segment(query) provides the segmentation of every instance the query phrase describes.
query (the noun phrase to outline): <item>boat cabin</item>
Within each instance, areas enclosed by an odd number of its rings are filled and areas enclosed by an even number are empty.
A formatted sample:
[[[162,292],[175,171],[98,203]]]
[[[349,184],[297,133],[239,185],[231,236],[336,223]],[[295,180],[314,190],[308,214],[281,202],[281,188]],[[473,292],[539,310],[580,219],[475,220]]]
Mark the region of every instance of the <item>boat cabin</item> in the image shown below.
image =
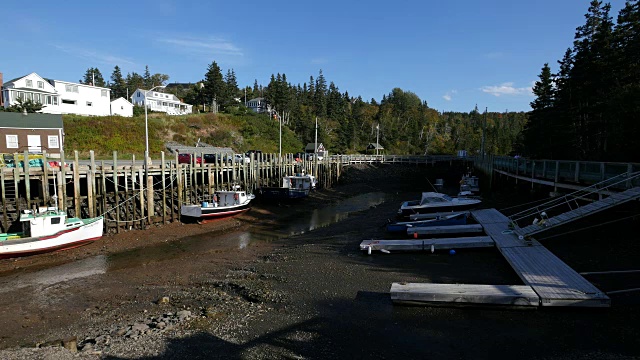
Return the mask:
[[[20,220],[22,224],[23,236],[28,237],[37,237],[51,235],[71,227],[82,225],[82,220],[73,218],[68,221],[66,212],[61,211],[54,207],[50,207],[45,209],[41,209],[38,213],[31,210],[24,210],[20,217]]]
[[[284,188],[304,190],[314,189],[316,184],[314,176],[308,175],[295,175],[293,176],[287,176],[283,177],[283,181],[282,186]]]
[[[453,201],[453,200],[454,199],[447,195],[442,193],[430,192],[423,192],[420,204],[421,205],[433,204],[446,203]]]
[[[214,195],[214,199],[213,203],[202,203],[203,207],[223,207],[237,205],[244,203],[248,200],[249,197],[245,191],[217,191]]]

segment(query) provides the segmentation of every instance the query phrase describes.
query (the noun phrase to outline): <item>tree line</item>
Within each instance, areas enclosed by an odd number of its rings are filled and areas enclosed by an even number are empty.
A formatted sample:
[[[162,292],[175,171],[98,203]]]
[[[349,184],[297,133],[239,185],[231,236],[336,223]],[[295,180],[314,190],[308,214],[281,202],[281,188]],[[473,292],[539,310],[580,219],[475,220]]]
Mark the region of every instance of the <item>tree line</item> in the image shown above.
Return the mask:
[[[260,85],[256,79],[253,86],[239,87],[234,69],[228,69],[225,73],[214,60],[207,68],[201,81],[193,84],[168,85],[165,91],[173,93],[185,102],[194,105],[195,110],[202,104],[202,110],[215,111],[241,115],[250,113],[244,102],[257,97],[263,97],[272,112],[263,119],[278,127],[278,121],[294,132],[302,144],[314,142],[317,131],[318,141],[333,153],[353,153],[366,152],[368,145],[378,143],[384,148],[383,152],[397,154],[451,154],[464,149],[470,154],[492,154],[503,155],[513,153],[522,147],[521,133],[527,121],[527,115],[523,112],[480,112],[477,107],[469,112],[440,112],[430,107],[413,92],[395,88],[378,102],[374,99],[366,101],[359,96],[352,96],[346,91],[342,93],[334,82],[327,80],[321,69],[316,77],[310,76],[309,81],[302,84],[291,84],[284,73],[272,74],[266,86]],[[116,65],[109,81],[105,82],[97,68],[88,68],[81,82],[110,87],[114,98],[131,94],[138,88],[147,89],[168,82],[169,76],[161,74],[151,75],[147,66],[143,76],[133,73],[122,76],[120,68]]]
[[[611,4],[593,0],[588,7],[585,24],[577,28],[572,47],[568,48],[559,62],[559,70],[553,74],[547,62],[543,66],[538,80],[533,87],[535,98],[531,105],[530,119],[524,133],[525,152],[534,158],[560,159],[577,159],[597,161],[637,161],[640,157],[640,124],[637,117],[640,112],[640,1],[628,0],[619,12],[615,23],[610,15]]]

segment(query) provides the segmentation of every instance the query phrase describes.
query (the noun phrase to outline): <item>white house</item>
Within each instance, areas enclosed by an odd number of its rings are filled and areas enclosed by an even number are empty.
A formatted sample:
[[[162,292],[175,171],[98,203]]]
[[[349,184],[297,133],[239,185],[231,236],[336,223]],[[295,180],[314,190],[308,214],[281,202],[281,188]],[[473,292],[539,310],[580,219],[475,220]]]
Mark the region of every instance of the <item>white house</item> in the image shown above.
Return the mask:
[[[111,101],[111,115],[117,115],[125,117],[133,117],[133,106],[135,106],[121,96],[118,99]]]
[[[260,97],[249,100],[246,105],[246,106],[252,110],[258,113],[262,113],[267,111],[267,104],[264,98]]]
[[[5,82],[2,87],[6,108],[17,103],[17,98],[28,99],[43,105],[42,113],[55,114],[73,114],[102,116],[110,114],[110,89],[90,85],[43,78],[35,73],[31,74]]]
[[[131,102],[135,105],[148,106],[149,110],[167,113],[169,115],[183,115],[192,113],[192,105],[183,102],[173,94],[168,94],[157,91],[150,91],[142,89],[138,89],[131,95]]]

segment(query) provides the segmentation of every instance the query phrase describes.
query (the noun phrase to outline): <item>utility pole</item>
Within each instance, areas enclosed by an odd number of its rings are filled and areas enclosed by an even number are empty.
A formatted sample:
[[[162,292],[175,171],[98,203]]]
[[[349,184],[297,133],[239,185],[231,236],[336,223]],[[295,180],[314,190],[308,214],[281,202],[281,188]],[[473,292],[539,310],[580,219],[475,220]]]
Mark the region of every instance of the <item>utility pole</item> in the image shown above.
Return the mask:
[[[376,134],[377,132],[376,139],[376,156],[378,156],[379,142],[379,122],[376,127]]]
[[[317,142],[318,124],[318,120],[316,116],[315,121],[316,119],[315,130],[315,138],[314,153],[314,157],[315,171],[314,176],[318,177],[317,170],[317,161],[318,155],[317,151],[318,147]]]
[[[482,160],[484,160],[485,156],[485,134],[486,130],[487,114],[487,108],[486,106],[485,111],[483,125],[482,133],[481,152]]]

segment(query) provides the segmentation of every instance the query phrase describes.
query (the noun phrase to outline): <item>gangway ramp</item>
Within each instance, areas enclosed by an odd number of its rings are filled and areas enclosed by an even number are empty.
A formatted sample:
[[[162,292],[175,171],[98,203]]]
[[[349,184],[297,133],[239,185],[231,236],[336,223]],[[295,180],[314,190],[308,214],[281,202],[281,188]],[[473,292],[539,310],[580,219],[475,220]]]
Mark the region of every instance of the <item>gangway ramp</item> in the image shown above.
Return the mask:
[[[635,187],[630,189],[617,193],[611,195],[600,200],[591,203],[546,219],[541,216],[542,221],[522,227],[515,226],[515,232],[519,235],[527,237],[573,221],[630,201],[640,198],[640,187]],[[539,210],[541,214],[544,212]]]
[[[541,306],[570,306],[593,307],[610,307],[610,298],[534,239],[522,239],[513,231],[509,229],[510,219],[495,209],[483,209],[471,211],[471,216],[482,225],[486,234],[492,238],[496,246],[523,282],[532,288],[539,297]]]

